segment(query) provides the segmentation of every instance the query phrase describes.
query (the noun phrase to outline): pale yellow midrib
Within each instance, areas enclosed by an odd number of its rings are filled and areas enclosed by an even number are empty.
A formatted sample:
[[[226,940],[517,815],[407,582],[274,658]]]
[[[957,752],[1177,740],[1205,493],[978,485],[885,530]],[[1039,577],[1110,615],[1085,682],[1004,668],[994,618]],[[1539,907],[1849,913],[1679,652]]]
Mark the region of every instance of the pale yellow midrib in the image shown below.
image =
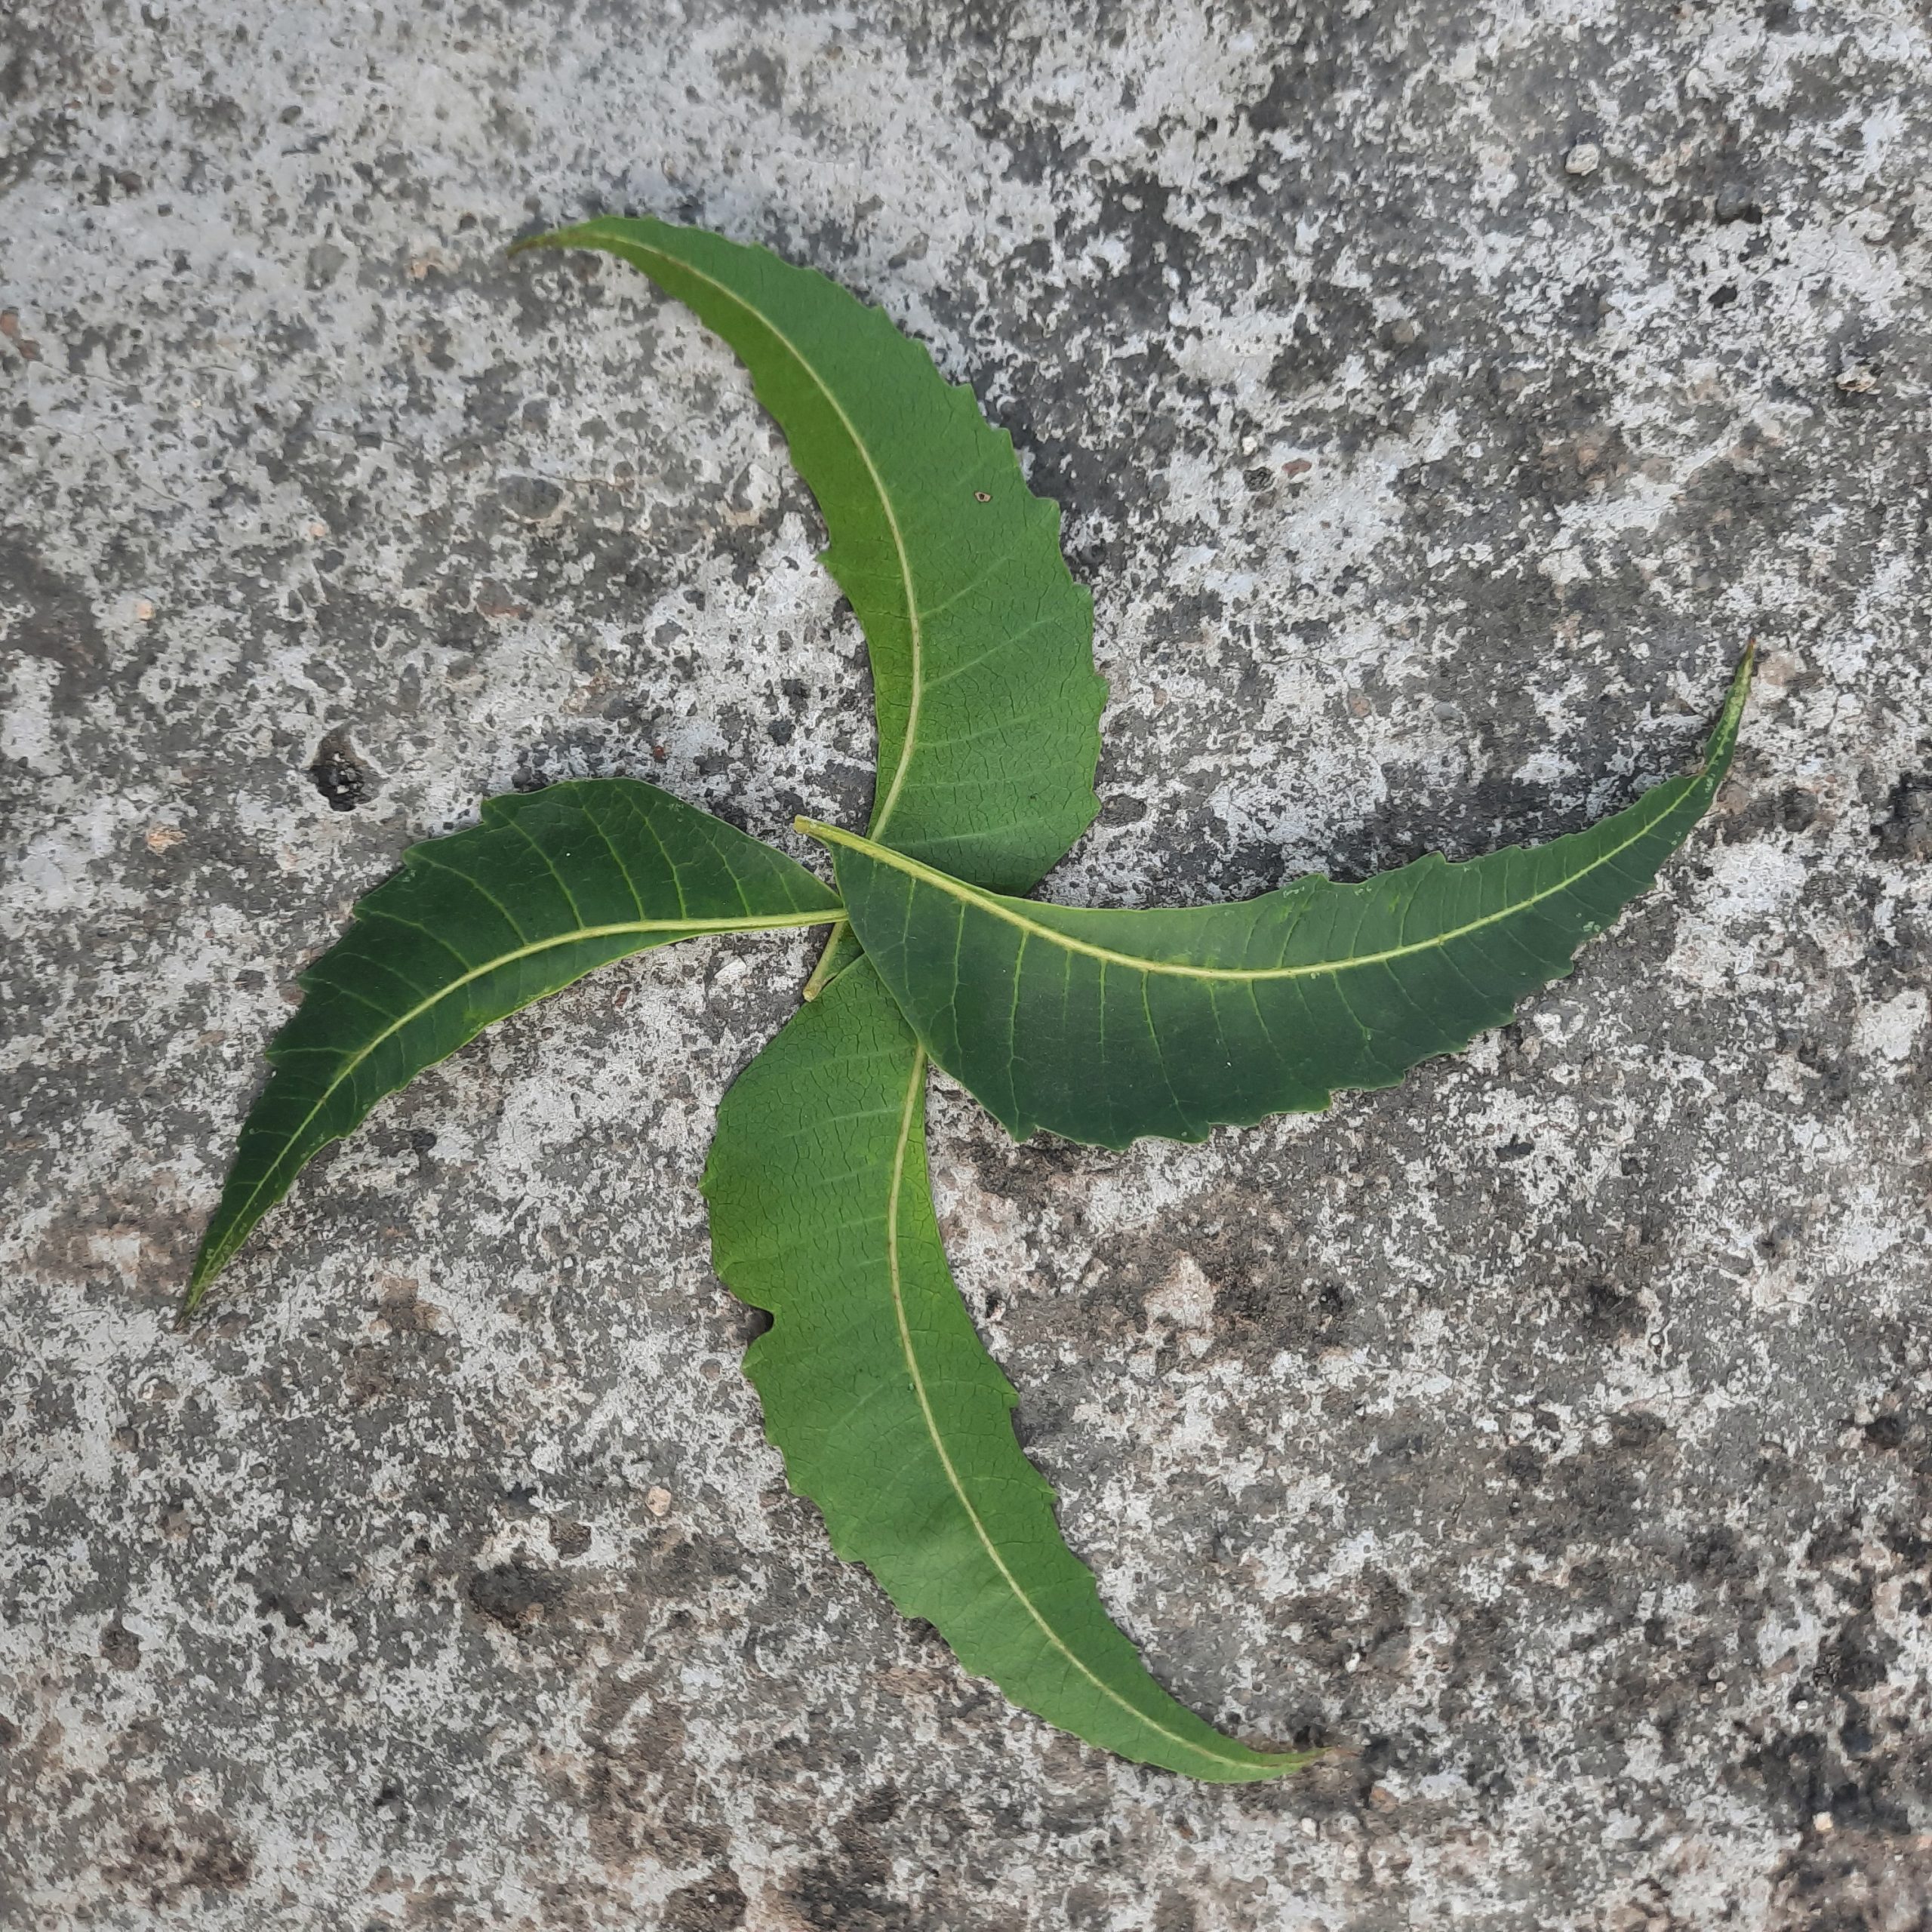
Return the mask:
[[[297,1145],[318,1113],[356,1069],[387,1039],[468,984],[509,964],[558,947],[595,939],[675,931],[691,937],[731,931],[774,930],[830,923],[844,916],[841,910],[829,909],[812,912],[706,921],[669,920],[628,922],[580,928],[512,950],[474,968],[425,998],[375,1035],[337,1072],[293,1132],[284,1137],[284,1153]],[[247,1196],[230,1223],[235,1225],[272,1177],[282,1156],[278,1155]]]
[[[796,820],[797,828],[822,841],[845,845],[1054,946],[1101,961],[1145,973],[1196,980],[1246,983],[1326,976],[1436,950],[1457,940],[1510,918],[1571,888],[1647,837],[1664,814],[1660,812],[1629,837],[1549,887],[1466,924],[1411,943],[1337,960],[1269,968],[1217,968],[1151,960],[1092,944],[1023,916],[1010,906],[919,862],[854,834],[807,819]]]
[[[841,403],[798,347],[773,318],[735,290],[681,258],[647,245],[633,245],[673,263],[760,321],[794,358],[795,363],[814,383],[843,425],[873,481],[889,528],[900,568],[910,646],[910,688],[906,716],[892,780],[884,798],[875,807],[872,830],[882,832],[897,803],[907,773],[915,739],[923,694],[923,639],[921,618],[913,587],[909,557],[894,503],[867,448]]]
[[[928,1435],[950,1487],[986,1552],[1012,1593],[1052,1646],[1106,1697],[1134,1719],[1181,1748],[1215,1764],[1254,1769],[1254,1760],[1220,1754],[1165,1727],[1121,1696],[1100,1677],[1066,1644],[1039,1610],[1007,1564],[965,1490],[941,1435],[918,1361],[906,1312],[900,1249],[900,1202],[912,1131],[925,1075],[928,1055],[921,1047],[916,1048],[902,1112],[892,1168],[888,1218],[888,1250],[889,1279],[902,1350]]]

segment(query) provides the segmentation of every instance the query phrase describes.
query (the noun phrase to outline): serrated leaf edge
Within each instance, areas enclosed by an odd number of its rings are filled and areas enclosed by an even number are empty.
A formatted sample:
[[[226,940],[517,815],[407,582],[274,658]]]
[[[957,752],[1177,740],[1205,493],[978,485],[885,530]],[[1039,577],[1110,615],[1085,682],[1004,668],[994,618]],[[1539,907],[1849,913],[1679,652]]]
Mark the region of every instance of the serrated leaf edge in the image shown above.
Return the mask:
[[[1629,838],[1599,854],[1554,884],[1475,919],[1410,944],[1338,959],[1266,968],[1211,968],[1124,952],[1080,940],[1024,915],[1024,902],[971,885],[869,838],[801,816],[794,818],[795,829],[829,846],[851,849],[1020,930],[1028,939],[1137,972],[1209,981],[1253,982],[1329,976],[1435,950],[1476,931],[1512,918],[1608,865],[1650,834],[1654,821],[1646,818]],[[1752,667],[1749,654],[1734,676],[1731,690],[1694,781],[1727,755],[1742,709]],[[1438,852],[1417,863],[1450,864]],[[1676,801],[1669,798],[1661,809],[1669,809]]]
[[[808,377],[841,423],[872,481],[892,537],[906,617],[910,659],[907,709],[891,779],[875,795],[869,826],[875,836],[884,832],[911,768],[925,690],[923,626],[930,614],[921,609],[915,592],[911,563],[894,501],[863,438],[838,398],[798,346],[772,316],[728,284],[680,257],[626,235],[620,238],[626,248],[657,257],[698,281],[764,327],[788,351],[795,367]],[[607,245],[612,238],[601,232],[599,219],[521,240],[509,251],[513,255],[529,248]],[[806,270],[846,294],[842,285],[808,266]],[[884,314],[876,305],[860,304],[875,313]],[[907,342],[924,347],[899,330]],[[934,363],[934,374],[946,380]],[[946,383],[951,391],[961,386]]]

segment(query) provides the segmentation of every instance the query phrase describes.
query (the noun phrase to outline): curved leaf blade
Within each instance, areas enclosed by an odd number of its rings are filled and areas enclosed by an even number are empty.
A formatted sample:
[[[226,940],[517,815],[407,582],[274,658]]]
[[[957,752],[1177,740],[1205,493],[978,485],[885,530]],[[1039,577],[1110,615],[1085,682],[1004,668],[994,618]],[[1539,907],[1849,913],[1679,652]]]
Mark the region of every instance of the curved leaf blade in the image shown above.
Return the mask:
[[[1082,833],[1098,811],[1093,789],[1105,685],[1092,668],[1092,597],[1070,577],[1059,546],[1059,506],[1026,490],[1008,434],[986,424],[970,389],[946,383],[924,348],[824,275],[709,232],[646,218],[603,217],[530,239],[517,247],[596,248],[629,263],[691,309],[746,365],[759,400],[786,435],[794,463],[820,504],[830,540],[823,560],[851,603],[867,641],[874,683],[879,756],[871,835],[961,877],[1008,892],[1029,891]]]
[[[795,862],[727,824],[641,781],[586,780],[485,801],[478,826],[410,848],[399,872],[358,903],[350,931],[300,976],[304,1003],[266,1051],[272,1073],[243,1124],[235,1157],[194,1266],[183,1311],[191,1312],[213,1279],[316,1151],[353,1129],[377,1102],[498,1019],[624,955],[700,934],[828,924],[841,915],[836,897]]]
[[[969,1671],[991,1678],[1011,1700],[1064,1729],[1127,1757],[1214,1782],[1252,1782],[1297,1769],[1315,1754],[1263,1754],[1222,1736],[1156,1684],[1102,1605],[1091,1572],[1066,1548],[1054,1521],[1052,1490],[1021,1452],[1011,1423],[1014,1392],[981,1344],[949,1272],[930,1196],[924,1142],[925,1056],[867,961],[855,957],[742,1073],[724,1100],[705,1177],[717,1271],[740,1298],[772,1314],[774,1325],[748,1350],[746,1364],[795,1491],[818,1503],[839,1555],[866,1564],[904,1614],[931,1621]]]
[[[1630,807],[1580,833],[1453,865],[1438,854],[1354,886],[1312,877],[1245,903],[1183,909],[1096,910],[1040,904],[988,893],[853,835],[801,820],[800,827],[831,844],[853,930],[934,1060],[974,1093],[1019,1140],[1042,1128],[1072,1140],[1120,1149],[1142,1135],[1199,1141],[1217,1124],[1247,1124],[1275,1112],[1324,1109],[1336,1089],[1388,1087],[1423,1058],[1462,1049],[1479,1032],[1508,1022],[1521,996],[1569,972],[1577,949],[1646,888],[1715,796],[1731,758],[1751,672],[1746,656],[1696,772],[1651,788]]]

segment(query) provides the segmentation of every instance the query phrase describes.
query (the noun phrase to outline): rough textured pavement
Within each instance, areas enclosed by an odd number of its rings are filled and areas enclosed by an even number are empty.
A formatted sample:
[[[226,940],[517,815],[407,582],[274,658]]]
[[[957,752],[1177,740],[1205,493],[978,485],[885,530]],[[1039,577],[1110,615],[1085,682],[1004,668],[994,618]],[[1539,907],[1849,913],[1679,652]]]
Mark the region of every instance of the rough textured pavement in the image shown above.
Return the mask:
[[[1900,4],[626,5],[611,0],[17,0],[0,12],[0,1919],[8,1927],[666,1927],[666,1932],[1483,1932],[1924,1927],[1932,1897],[1932,1364],[1927,1364],[1932,701],[1926,664],[1932,27]],[[718,1096],[787,1010],[808,961],[804,939],[705,942],[610,971],[446,1064],[317,1165],[183,1336],[174,1297],[295,974],[413,838],[463,822],[496,789],[586,773],[641,773],[769,837],[797,810],[856,818],[872,755],[860,641],[814,559],[816,515],[727,354],[629,275],[587,257],[505,261],[538,223],[596,211],[654,211],[781,248],[881,302],[1014,430],[1037,487],[1066,505],[1110,680],[1102,823],[1048,884],[1066,897],[1129,903],[1239,896],[1312,866],[1354,876],[1435,847],[1463,855],[1586,823],[1691,755],[1745,639],[1764,667],[1735,775],[1712,823],[1571,979],[1506,1032],[1397,1089],[1193,1149],[1006,1146],[956,1094],[936,1109],[935,1158],[949,1235],[1072,1537],[1155,1669],[1196,1707],[1255,1739],[1343,1747],[1281,1786],[1208,1790],[1112,1761],[1014,1712],[829,1551],[815,1511],[788,1495],[737,1361],[750,1331],[711,1274],[696,1185]]]

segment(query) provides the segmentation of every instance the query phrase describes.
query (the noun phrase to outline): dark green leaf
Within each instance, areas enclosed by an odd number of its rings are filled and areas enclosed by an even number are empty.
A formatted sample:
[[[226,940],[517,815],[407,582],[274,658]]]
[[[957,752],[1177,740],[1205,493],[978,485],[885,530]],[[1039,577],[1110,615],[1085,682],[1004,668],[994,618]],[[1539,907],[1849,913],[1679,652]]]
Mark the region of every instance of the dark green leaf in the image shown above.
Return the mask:
[[[970,390],[946,383],[924,349],[822,275],[706,232],[645,219],[603,217],[518,245],[601,248],[636,267],[694,311],[743,361],[823,514],[830,541],[823,560],[854,606],[871,653],[880,753],[871,833],[955,874],[1008,892],[1029,890],[1086,828],[1097,809],[1092,788],[1105,687],[1091,666],[1091,595],[1071,579],[1059,549],[1060,509],[1027,491],[1008,434],[985,423]]]
[[[739,1297],[774,1317],[746,1359],[793,1487],[819,1504],[838,1552],[870,1567],[903,1614],[931,1621],[965,1666],[1048,1721],[1128,1757],[1216,1782],[1254,1781],[1300,1767],[1307,1756],[1260,1754],[1219,1734],[1161,1690],[1102,1607],[1091,1573],[1066,1549],[1054,1521],[1052,1491],[1020,1451],[1011,1424],[1014,1392],[980,1343],[949,1272],[931,1202],[924,1141],[925,1055],[863,958],[840,971],[741,1075],[724,1102],[705,1179],[717,1270]]]
[[[357,1124],[378,1100],[504,1016],[614,959],[694,934],[825,924],[838,917],[838,901],[811,874],[753,838],[645,783],[601,779],[486,801],[479,826],[410,848],[401,872],[360,901],[351,931],[301,976],[304,1004],[267,1051],[274,1071],[242,1127],[237,1155],[190,1278],[189,1309],[310,1157]]]
[[[832,845],[848,912],[860,943],[936,1062],[971,1090],[1017,1139],[1042,1128],[1072,1139],[1118,1148],[1145,1134],[1198,1141],[1217,1124],[1248,1124],[1273,1112],[1325,1108],[1334,1089],[1384,1088],[1425,1057],[1460,1050],[1478,1032],[1506,1023],[1524,992],[1567,973],[1577,948],[1644,889],[1710,803],[1729,764],[1750,675],[1742,664],[1698,772],[1654,787],[1631,807],[1581,833],[1454,865],[1437,855],[1357,885],[1311,877],[1246,903],[1171,910],[1103,911],[1043,905],[988,893],[854,835],[801,820],[801,827]]]

